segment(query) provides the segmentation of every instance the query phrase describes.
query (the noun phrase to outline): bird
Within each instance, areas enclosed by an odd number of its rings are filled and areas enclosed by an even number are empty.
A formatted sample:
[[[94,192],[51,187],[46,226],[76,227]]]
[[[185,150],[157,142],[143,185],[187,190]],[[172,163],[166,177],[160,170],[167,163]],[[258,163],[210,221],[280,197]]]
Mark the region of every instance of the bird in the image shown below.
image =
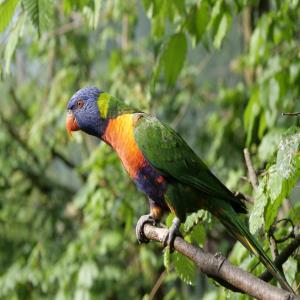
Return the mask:
[[[243,244],[245,248],[258,257],[271,274],[280,282],[283,288],[294,293],[284,276],[278,269],[265,252],[239,215],[247,213],[247,208],[242,198],[235,195],[218,179],[179,134],[164,122],[159,121],[156,117],[128,105],[123,101],[95,87],[84,87],[77,91],[70,99],[67,106],[66,128],[69,134],[79,130],[96,137],[108,144],[115,150],[124,167],[139,190],[145,193],[148,199],[150,212],[140,217],[136,227],[137,241],[145,243],[149,241],[144,234],[143,228],[146,223],[158,224],[164,213],[172,212],[175,216],[169,229],[165,244],[173,247],[176,236],[180,235],[179,225],[184,222],[188,214],[203,209],[208,211],[221,222],[232,236]]]

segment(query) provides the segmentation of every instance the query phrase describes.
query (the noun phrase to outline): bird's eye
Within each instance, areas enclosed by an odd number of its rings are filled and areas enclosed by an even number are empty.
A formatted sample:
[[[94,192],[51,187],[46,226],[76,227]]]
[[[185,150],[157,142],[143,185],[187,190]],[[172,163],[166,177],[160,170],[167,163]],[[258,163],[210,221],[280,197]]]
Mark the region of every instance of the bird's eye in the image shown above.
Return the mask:
[[[76,104],[76,108],[80,108],[79,109],[83,107],[84,104],[83,99],[82,101],[81,99],[77,101]]]

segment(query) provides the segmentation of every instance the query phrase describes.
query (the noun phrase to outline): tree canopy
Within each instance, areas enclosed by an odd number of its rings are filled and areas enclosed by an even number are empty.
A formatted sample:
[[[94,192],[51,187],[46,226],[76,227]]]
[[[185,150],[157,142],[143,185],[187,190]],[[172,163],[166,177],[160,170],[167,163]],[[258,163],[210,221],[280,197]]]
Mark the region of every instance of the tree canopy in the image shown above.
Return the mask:
[[[139,216],[149,211],[144,195],[138,192],[123,169],[116,155],[108,146],[94,138],[78,133],[69,139],[65,130],[66,105],[73,93],[83,86],[96,86],[167,122],[180,133],[220,179],[233,191],[243,193],[248,200],[250,229],[274,260],[291,243],[300,230],[299,180],[300,176],[300,39],[300,0],[145,0],[141,1],[101,0],[0,0],[0,104],[0,257],[0,299],[165,299],[225,299],[229,294],[230,299],[249,299],[249,296],[231,292],[200,273],[192,262],[178,252],[171,254],[155,244],[137,245],[134,228]],[[188,218],[182,229],[187,241],[203,247],[211,253],[221,251],[234,264],[258,276],[265,268],[239,243],[234,241],[219,223],[202,210]],[[294,252],[282,266],[288,281],[297,291],[300,281],[299,250]],[[171,224],[171,214],[165,222]]]

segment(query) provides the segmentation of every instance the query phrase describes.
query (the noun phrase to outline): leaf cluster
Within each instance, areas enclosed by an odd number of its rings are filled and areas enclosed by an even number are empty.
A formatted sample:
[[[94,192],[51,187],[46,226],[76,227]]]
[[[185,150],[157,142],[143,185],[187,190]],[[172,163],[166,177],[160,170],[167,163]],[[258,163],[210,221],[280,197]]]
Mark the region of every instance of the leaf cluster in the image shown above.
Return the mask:
[[[270,256],[268,236],[276,221],[286,217],[293,222],[295,232],[299,231],[300,210],[299,197],[300,157],[299,116],[282,116],[282,112],[300,112],[299,22],[300,18],[300,0],[267,1],[251,0],[174,0],[112,1],[72,0],[2,0],[0,4],[0,91],[0,299],[147,299],[155,296],[160,299],[247,299],[246,295],[230,294],[199,273],[191,262],[178,253],[162,255],[162,250],[155,245],[138,245],[133,234],[137,218],[148,210],[144,197],[129,180],[115,154],[105,145],[92,138],[78,133],[69,141],[65,132],[65,112],[68,99],[80,87],[94,85],[124,100],[129,104],[156,115],[176,129],[227,186],[233,191],[243,192],[251,201],[249,225]],[[233,262],[257,275],[263,271],[263,267],[208,214],[202,210],[188,217],[181,229],[187,241],[202,246],[207,250],[228,255]],[[283,267],[289,281],[296,289],[300,279],[299,252],[295,251]],[[259,186],[255,192],[249,183],[242,153],[245,146],[249,148],[253,164],[258,176]],[[274,234],[277,240],[283,239],[277,246],[279,253],[289,244],[291,238],[284,240],[292,228],[290,223],[278,222]],[[172,222],[171,214],[164,222]]]

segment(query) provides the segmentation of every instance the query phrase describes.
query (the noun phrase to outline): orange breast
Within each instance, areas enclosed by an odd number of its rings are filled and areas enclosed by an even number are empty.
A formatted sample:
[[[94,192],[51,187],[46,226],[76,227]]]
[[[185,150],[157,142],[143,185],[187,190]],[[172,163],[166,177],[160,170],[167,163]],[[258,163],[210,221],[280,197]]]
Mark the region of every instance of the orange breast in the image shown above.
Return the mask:
[[[135,178],[137,173],[139,169],[145,165],[145,160],[143,155],[139,149],[135,141],[134,134],[134,129],[135,117],[131,114],[126,114],[110,120],[104,134],[103,133],[102,139],[111,145],[117,153],[121,160],[125,168],[131,177]]]

